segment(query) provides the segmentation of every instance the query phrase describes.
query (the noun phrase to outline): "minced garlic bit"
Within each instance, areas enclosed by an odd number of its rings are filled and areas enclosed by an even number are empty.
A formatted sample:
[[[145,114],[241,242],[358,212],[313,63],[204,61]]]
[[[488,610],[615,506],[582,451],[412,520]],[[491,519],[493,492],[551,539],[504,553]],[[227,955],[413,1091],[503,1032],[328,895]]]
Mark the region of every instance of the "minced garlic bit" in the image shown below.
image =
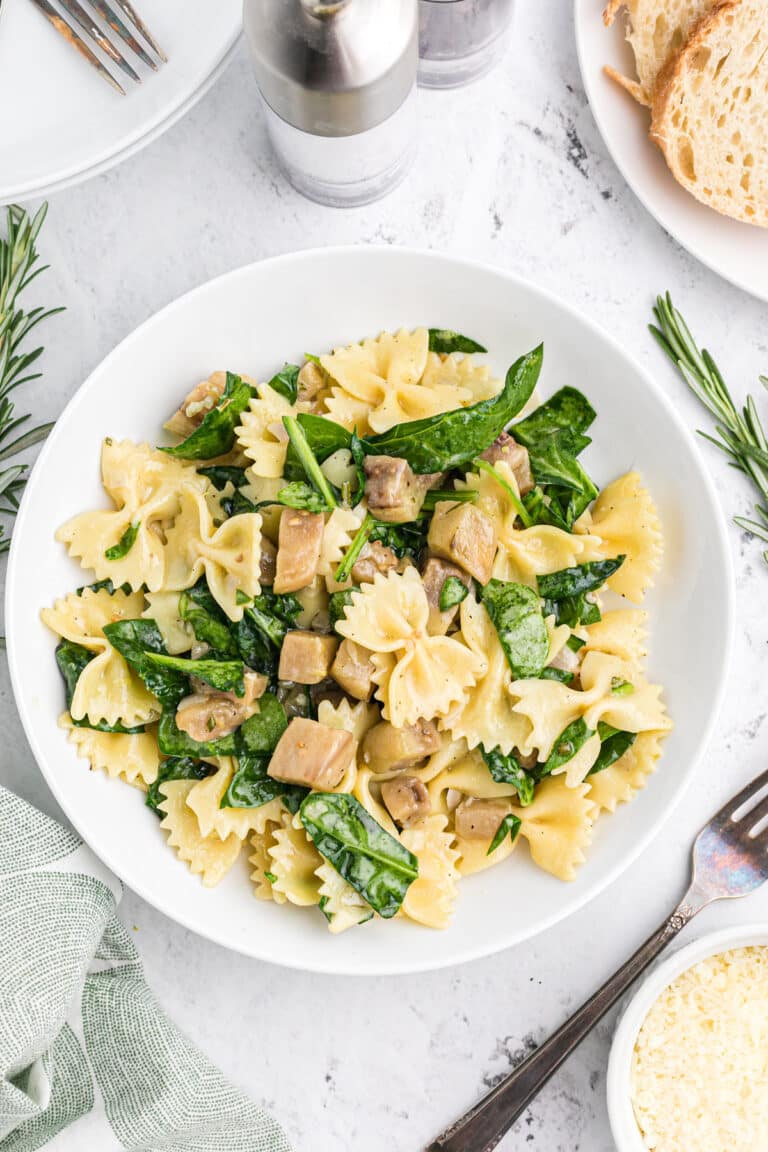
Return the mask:
[[[662,1152],[731,1152],[768,1149],[768,947],[745,947],[715,955],[686,970],[663,991],[646,1016],[635,1045],[632,1064],[632,1105],[646,1148]]]

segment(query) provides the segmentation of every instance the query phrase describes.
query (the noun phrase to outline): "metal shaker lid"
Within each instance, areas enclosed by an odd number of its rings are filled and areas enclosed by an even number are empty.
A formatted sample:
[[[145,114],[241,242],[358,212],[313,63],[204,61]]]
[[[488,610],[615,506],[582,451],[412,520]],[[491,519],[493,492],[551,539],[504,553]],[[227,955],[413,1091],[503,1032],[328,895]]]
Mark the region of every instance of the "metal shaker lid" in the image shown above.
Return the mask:
[[[418,55],[418,0],[337,0],[323,3],[316,0],[244,0],[244,26],[262,95],[274,112],[293,126],[316,135],[345,136],[365,131],[383,122],[400,107],[415,83]]]

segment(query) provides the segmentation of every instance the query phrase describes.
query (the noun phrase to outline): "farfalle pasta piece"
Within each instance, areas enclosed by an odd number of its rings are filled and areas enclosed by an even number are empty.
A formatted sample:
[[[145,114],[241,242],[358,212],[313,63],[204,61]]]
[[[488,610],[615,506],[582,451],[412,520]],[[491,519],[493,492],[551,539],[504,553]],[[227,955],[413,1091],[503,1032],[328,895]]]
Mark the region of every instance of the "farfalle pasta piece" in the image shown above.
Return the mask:
[[[454,739],[465,739],[470,749],[482,744],[488,749],[499,747],[504,754],[508,754],[516,747],[526,754],[530,751],[531,723],[513,708],[514,701],[510,693],[512,680],[511,671],[495,629],[483,605],[470,595],[462,602],[460,610],[461,632],[464,642],[478,657],[482,663],[476,684],[467,691],[464,702],[456,706],[440,724],[449,731]]]
[[[454,834],[447,829],[448,821],[444,815],[436,814],[425,817],[416,824],[402,831],[400,839],[404,846],[418,858],[418,877],[410,884],[402,904],[402,912],[409,918],[431,928],[446,928],[450,922],[457,893],[457,874],[456,864],[458,853],[454,846]]]
[[[189,588],[204,574],[210,591],[230,620],[239,621],[243,614],[243,603],[238,603],[238,591],[249,599],[260,593],[261,516],[255,512],[235,515],[216,528],[203,495],[195,487],[184,485],[180,492],[181,511],[167,534],[165,590],[179,591]]]
[[[567,881],[575,879],[577,869],[585,861],[585,851],[591,841],[593,821],[592,817],[593,805],[589,798],[589,784],[585,783],[570,789],[562,776],[543,780],[537,787],[532,804],[512,810],[521,821],[518,836],[527,840],[532,858],[536,865],[560,879]]]
[[[488,855],[489,843],[485,840],[472,840],[457,836],[455,842],[455,846],[459,856],[457,863],[457,869],[460,876],[466,876],[478,873],[503,862],[510,857],[519,843],[519,835],[513,839],[510,835],[506,835],[501,843]]]
[[[272,883],[274,892],[285,896],[288,902],[302,906],[319,904],[321,880],[316,873],[324,861],[298,819],[285,810],[280,825],[273,833],[274,844],[267,850],[270,861],[270,871],[275,877]]]
[[[421,328],[410,332],[402,330],[394,334],[385,332],[377,338],[334,350],[332,354],[319,357],[321,365],[332,381],[330,398],[324,402],[330,418],[349,427],[357,426],[359,433],[369,432],[380,433],[397,424],[434,415],[472,403],[472,392],[453,381],[426,387],[420,382],[426,367],[429,337],[427,329]]]
[[[64,543],[70,556],[79,560],[82,566],[94,571],[98,580],[111,579],[116,587],[128,583],[134,590],[146,586],[151,592],[161,589],[164,577],[163,528],[170,523],[179,508],[178,491],[182,484],[191,484],[201,492],[206,486],[205,478],[197,476],[193,468],[143,444],[106,439],[102,451],[102,483],[115,504],[115,509],[86,512],[73,517],[57,530],[56,539]],[[119,544],[128,530],[135,532],[135,539],[123,555],[109,560],[107,552]]]
[[[474,685],[483,668],[483,659],[458,640],[445,636],[428,636],[427,631],[429,608],[425,590],[416,570],[408,567],[402,574],[391,572],[386,576],[379,575],[353,595],[351,604],[346,609],[346,619],[337,624],[337,632],[371,651],[378,699],[382,702],[384,718],[399,727],[448,713],[452,706],[462,701],[466,690]]]
[[[370,906],[343,878],[328,862],[323,862],[315,872],[320,883],[319,892],[319,903],[328,922],[328,928],[332,934],[338,934],[350,928],[366,922],[372,918],[374,914]]]
[[[250,878],[252,882],[255,898],[265,901],[272,901],[278,904],[287,903],[284,893],[274,891],[272,880],[270,850],[275,844],[274,833],[280,826],[280,819],[267,822],[262,832],[254,832],[251,838],[251,853],[248,858],[251,867]]]
[[[468,391],[471,397],[467,403],[473,404],[497,395],[504,383],[500,380],[492,377],[490,367],[486,364],[478,364],[468,356],[453,353],[445,355],[429,352],[425,369],[421,381],[423,386],[432,389],[438,389],[447,385]]]
[[[264,827],[267,815],[261,811],[264,806],[255,808],[235,807],[220,807],[221,802],[231,782],[236,766],[234,759],[230,757],[221,757],[216,759],[217,772],[195,783],[187,798],[187,805],[196,815],[201,835],[207,837],[214,834],[224,841],[234,834],[242,841],[251,832]],[[278,799],[269,803],[277,806],[278,810],[282,807]]]
[[[593,817],[603,812],[613,813],[620,804],[629,802],[647,784],[648,778],[656,769],[661,752],[661,742],[663,735],[657,732],[641,732],[633,744],[614,764],[588,778],[590,789],[588,796],[593,805]]]
[[[118,652],[110,644],[103,632],[105,624],[140,617],[144,606],[144,596],[139,592],[128,594],[120,590],[111,593],[105,589],[84,589],[81,595],[69,594],[41,612],[42,621],[58,635],[82,646],[94,653],[94,658],[86,664],[77,681],[71,704],[71,714],[75,720],[88,719],[91,723],[122,724],[127,727],[135,727],[157,718],[160,712],[158,702]]]
[[[601,620],[578,631],[585,641],[582,651],[584,655],[591,651],[597,651],[616,656],[626,664],[639,671],[643,667],[647,653],[647,613],[639,609],[605,611]]]
[[[597,759],[601,748],[600,736],[596,733],[589,737],[566,763],[552,770],[551,776],[555,778],[562,775],[568,788],[576,788],[585,780]]]
[[[257,386],[257,396],[250,400],[249,408],[241,414],[241,423],[235,430],[238,445],[251,463],[250,469],[256,477],[275,478],[283,476],[288,442],[288,436],[283,423],[283,416],[296,414],[296,409],[290,402],[267,384],[263,383]]]
[[[663,540],[660,520],[654,503],[637,472],[629,472],[603,489],[592,507],[575,525],[575,531],[584,531],[600,539],[600,554],[605,557],[626,556],[625,561],[608,582],[609,588],[635,603],[641,603],[661,565],[663,550]]]
[[[660,697],[661,687],[647,683],[631,668],[616,657],[594,650],[585,656],[581,666],[582,692],[553,680],[531,679],[515,681],[512,690],[516,699],[515,710],[530,720],[533,729],[531,742],[542,760],[547,758],[557,737],[575,720],[582,716],[588,728],[595,731],[600,720],[624,731],[669,730],[671,724]],[[631,683],[633,691],[617,693],[613,690],[627,681]]]
[[[138,733],[109,733],[74,725],[69,714],[64,712],[58,725],[68,731],[68,739],[75,747],[78,756],[87,760],[94,771],[102,771],[111,779],[120,779],[144,791],[157,779],[160,757],[155,729],[151,729]]]
[[[363,509],[353,510],[338,507],[334,509],[325,523],[317,569],[317,574],[325,579],[327,590],[333,592],[350,586],[351,580],[339,584],[335,579],[335,573],[360,526],[364,515]]]
[[[146,594],[147,606],[141,614],[142,618],[153,620],[158,627],[167,651],[171,655],[177,655],[190,651],[195,641],[194,631],[181,617],[179,611],[180,592],[150,592]]]
[[[179,859],[187,864],[193,875],[200,875],[204,887],[213,887],[221,881],[237,860],[242,847],[241,839],[233,834],[223,840],[215,833],[205,836],[201,833],[196,815],[188,806],[187,799],[196,782],[192,780],[165,781],[159,787],[164,799],[157,805],[164,816],[160,826],[168,835],[168,845],[175,850]]]
[[[511,798],[516,796],[515,785],[494,781],[487,766],[478,751],[465,754],[463,758],[447,768],[429,782],[427,786],[432,810],[438,813],[448,814],[458,802],[455,798],[452,805],[448,803],[448,797],[451,792],[481,799]]]
[[[399,832],[388,811],[381,801],[379,793],[379,787],[380,779],[372,771],[361,764],[357,772],[353,790],[353,795],[375,821],[395,838],[399,838]]]

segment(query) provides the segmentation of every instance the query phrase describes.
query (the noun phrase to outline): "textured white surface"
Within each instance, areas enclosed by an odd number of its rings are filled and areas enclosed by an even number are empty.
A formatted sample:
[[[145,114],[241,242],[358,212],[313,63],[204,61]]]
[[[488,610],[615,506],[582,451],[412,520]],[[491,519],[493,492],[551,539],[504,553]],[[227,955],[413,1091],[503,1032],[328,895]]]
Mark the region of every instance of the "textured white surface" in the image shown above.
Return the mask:
[[[67,304],[68,314],[48,324],[38,415],[52,418],[93,366],[139,322],[180,293],[211,276],[262,256],[318,244],[373,241],[422,245],[482,258],[524,273],[589,313],[663,380],[693,430],[702,414],[664,362],[645,330],[653,295],[669,286],[697,332],[705,333],[738,397],[768,368],[764,307],[693,261],[650,219],[624,185],[599,138],[580,86],[571,21],[558,0],[519,4],[511,49],[499,70],[465,91],[423,94],[420,152],[414,170],[388,200],[346,214],[309,204],[287,188],[268,153],[248,63],[242,55],[190,116],[125,166],[54,199],[42,241],[51,269],[38,288],[48,302]],[[226,1072],[274,1111],[301,1152],[415,1152],[558,1024],[656,925],[682,890],[691,834],[735,787],[763,769],[764,684],[768,575],[758,546],[733,528],[730,533],[737,579],[737,631],[730,685],[716,738],[680,810],[641,861],[595,903],[534,943],[463,968],[405,979],[339,980],[276,970],[241,958],[191,936],[126,893],[123,914],[136,931],[149,978],[167,1010]],[[608,1019],[573,1058],[501,1146],[502,1152],[612,1152],[604,1098],[605,1067],[613,1018]],[[20,732],[4,665],[0,663],[0,712],[3,734],[0,779],[51,813],[57,811]],[[726,514],[749,512],[750,490],[721,457],[705,446]],[[768,916],[768,891],[742,904],[710,909],[688,932]]]

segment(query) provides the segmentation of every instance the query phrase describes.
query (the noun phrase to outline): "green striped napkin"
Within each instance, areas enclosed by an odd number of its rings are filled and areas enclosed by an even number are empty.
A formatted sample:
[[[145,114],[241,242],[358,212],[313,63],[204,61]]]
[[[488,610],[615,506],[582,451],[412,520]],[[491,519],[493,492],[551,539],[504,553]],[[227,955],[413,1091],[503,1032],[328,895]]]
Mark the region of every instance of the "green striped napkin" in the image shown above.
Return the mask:
[[[101,865],[77,837],[0,786],[0,1152],[34,1152],[68,1125],[75,1125],[64,1146],[79,1149],[196,1152],[291,1152],[285,1136],[275,1122],[223,1076],[162,1013],[145,981],[137,950],[115,913],[121,894],[119,882]]]

